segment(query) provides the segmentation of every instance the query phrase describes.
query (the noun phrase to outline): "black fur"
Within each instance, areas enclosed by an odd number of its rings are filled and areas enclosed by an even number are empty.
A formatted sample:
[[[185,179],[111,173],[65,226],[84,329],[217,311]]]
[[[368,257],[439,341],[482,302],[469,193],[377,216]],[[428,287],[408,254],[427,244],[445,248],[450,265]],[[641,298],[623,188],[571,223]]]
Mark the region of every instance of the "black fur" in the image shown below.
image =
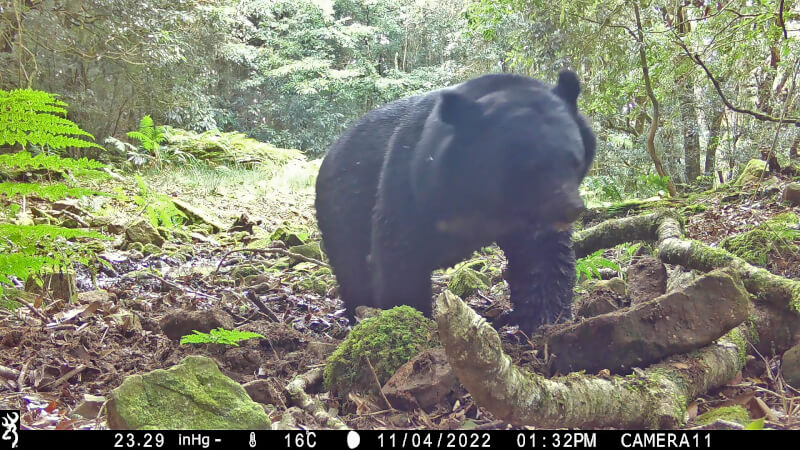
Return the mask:
[[[576,108],[580,87],[574,72],[562,72],[555,88],[523,76],[504,74],[486,75],[446,89],[398,100],[368,113],[346,131],[330,149],[322,165],[317,182],[316,210],[324,244],[339,283],[341,296],[351,316],[357,304],[387,308],[401,304],[410,305],[431,316],[431,271],[455,264],[483,246],[496,241],[508,257],[507,277],[515,310],[506,319],[529,331],[541,324],[569,317],[575,273],[569,226],[585,207],[577,189],[593,160],[596,137]]]

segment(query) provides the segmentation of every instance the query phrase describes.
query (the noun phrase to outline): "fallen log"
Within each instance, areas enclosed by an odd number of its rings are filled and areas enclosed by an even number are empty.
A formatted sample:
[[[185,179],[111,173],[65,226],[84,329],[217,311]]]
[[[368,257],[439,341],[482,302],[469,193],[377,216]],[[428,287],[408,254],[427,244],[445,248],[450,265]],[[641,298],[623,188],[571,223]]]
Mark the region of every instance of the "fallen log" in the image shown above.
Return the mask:
[[[561,373],[583,370],[595,372],[606,369],[616,373],[628,373],[635,367],[642,367],[662,360],[669,355],[688,352],[710,344],[744,321],[748,316],[749,305],[748,296],[739,280],[719,269],[699,278],[686,288],[631,307],[593,317],[565,327],[554,327],[545,334],[549,352],[557,356],[552,361],[551,368]]]
[[[733,329],[715,343],[687,354],[676,356],[627,376],[600,377],[575,373],[551,379],[514,366],[508,356],[503,353],[496,331],[448,290],[437,298],[435,316],[439,326],[439,334],[455,374],[477,403],[501,419],[517,425],[530,425],[542,427],[623,427],[673,428],[683,424],[686,405],[690,399],[722,385],[735,376],[743,367],[749,338],[756,336],[769,344],[773,352],[782,352],[800,328],[800,282],[781,277],[751,265],[732,254],[696,241],[684,240],[680,218],[673,211],[661,211],[650,214],[608,221],[574,234],[574,250],[579,258],[601,249],[636,240],[655,242],[662,261],[705,272],[721,268],[741,279],[746,290],[756,299],[748,322]],[[605,353],[618,351],[611,342]],[[773,328],[780,330],[772,335]]]
[[[619,428],[675,428],[683,423],[687,401],[725,383],[741,370],[745,361],[745,341],[737,327],[718,342],[687,355],[682,355],[627,376],[602,377],[575,373],[562,377],[551,379],[514,366],[509,356],[503,353],[500,338],[495,329],[451,292],[445,291],[436,300],[435,315],[448,360],[462,385],[469,391],[476,403],[494,414],[497,418],[516,425],[530,425],[540,427],[576,428],[613,426]]]

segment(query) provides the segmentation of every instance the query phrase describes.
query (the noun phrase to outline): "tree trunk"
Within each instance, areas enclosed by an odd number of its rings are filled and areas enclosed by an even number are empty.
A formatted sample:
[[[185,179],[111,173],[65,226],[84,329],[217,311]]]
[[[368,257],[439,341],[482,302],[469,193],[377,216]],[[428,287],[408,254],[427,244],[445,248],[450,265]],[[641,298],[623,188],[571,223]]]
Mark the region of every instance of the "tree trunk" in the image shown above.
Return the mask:
[[[663,165],[655,147],[655,138],[660,119],[659,104],[653,90],[646,55],[644,38],[638,4],[633,3],[637,26],[637,39],[639,46],[640,61],[642,66],[643,77],[648,97],[652,104],[653,112],[647,139],[647,151],[653,162],[658,175],[662,177],[668,176],[668,174],[664,169]],[[677,196],[677,191],[672,180],[668,178],[667,188],[671,196]]]
[[[701,174],[698,118],[694,90],[695,86],[692,69],[677,77],[676,84],[678,90],[679,110],[681,118],[681,127],[684,151],[684,174],[686,183],[693,183]],[[675,16],[675,30],[680,38],[684,39],[691,30],[691,23],[688,19],[687,9],[678,5]],[[687,57],[682,54],[678,56],[677,65],[686,63]],[[688,61],[689,65],[693,67],[692,61]]]
[[[709,135],[706,150],[706,155],[704,171],[705,175],[713,174],[716,167],[716,154],[721,138],[721,128],[724,111],[723,105],[717,101],[713,105],[711,122],[709,125]]]
[[[694,88],[694,81],[691,77],[691,74],[687,74],[678,82],[681,90],[680,97],[680,107],[682,134],[683,135],[685,179],[687,183],[695,182],[698,177],[702,174],[700,162],[700,147],[698,127],[698,117],[695,103]]]

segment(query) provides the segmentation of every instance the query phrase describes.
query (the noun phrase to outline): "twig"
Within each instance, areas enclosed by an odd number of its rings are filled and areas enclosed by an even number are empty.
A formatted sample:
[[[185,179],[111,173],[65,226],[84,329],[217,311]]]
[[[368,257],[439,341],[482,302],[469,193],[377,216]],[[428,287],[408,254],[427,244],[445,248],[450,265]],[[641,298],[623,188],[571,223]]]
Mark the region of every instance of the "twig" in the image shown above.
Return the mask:
[[[337,429],[348,429],[349,427],[339,418],[328,414],[324,407],[324,405],[306,392],[308,387],[317,383],[322,380],[323,370],[320,368],[316,368],[296,377],[286,386],[285,391],[290,401],[313,416],[318,422],[330,428]]]
[[[59,386],[74,376],[84,371],[88,366],[81,364],[79,366],[52,382],[40,387],[39,390],[43,391],[52,389]]]
[[[246,291],[245,296],[250,301],[264,314],[271,320],[276,323],[280,323],[281,321],[278,317],[259,300],[253,291]]]
[[[783,123],[793,123],[800,127],[800,118],[791,117],[785,118],[779,118],[762,113],[735,106],[727,99],[723,93],[719,82],[700,58],[698,54],[692,54],[684,42],[676,38],[676,44],[681,47],[688,56],[698,65],[704,70],[707,76],[712,83],[720,98],[726,107],[736,112],[750,115],[758,120],[765,121]]]
[[[151,273],[146,273],[146,275],[156,279],[169,286],[174,288],[200,296],[206,298],[214,300],[219,300],[217,297],[194,290],[186,287],[177,283],[169,281],[162,277]]]
[[[33,360],[33,358],[29,358],[24,364],[17,379],[17,391],[20,392],[22,391],[29,366]]]
[[[7,367],[0,365],[0,377],[2,377],[11,380],[15,380],[19,378],[20,372],[15,369]]]
[[[365,357],[368,367],[373,377],[373,379],[383,400],[388,408],[394,410],[394,408],[386,397],[383,391],[380,383],[376,373],[373,366],[370,361],[369,357]]]
[[[316,264],[322,267],[331,268],[328,264],[322,261],[299,254],[288,251],[288,250],[276,248],[264,249],[249,249],[246,248],[242,249],[233,249],[229,251],[221,258],[215,271],[212,275],[213,278],[217,275],[223,263],[228,256],[233,253],[248,252],[274,254],[278,254],[295,258]]]
[[[40,312],[33,306],[18,296],[17,298],[12,299],[15,301],[25,306],[39,318],[45,323],[51,322],[51,320]]]

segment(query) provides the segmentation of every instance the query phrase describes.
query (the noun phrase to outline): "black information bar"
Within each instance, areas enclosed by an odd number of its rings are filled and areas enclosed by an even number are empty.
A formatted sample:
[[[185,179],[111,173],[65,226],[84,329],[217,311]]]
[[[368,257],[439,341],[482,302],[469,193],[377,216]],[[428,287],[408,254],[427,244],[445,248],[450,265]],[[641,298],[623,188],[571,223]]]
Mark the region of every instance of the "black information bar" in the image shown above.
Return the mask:
[[[577,431],[560,431],[556,430],[516,431],[405,431],[399,430],[369,431],[175,431],[51,431],[19,430],[17,449],[65,448],[118,449],[179,449],[183,450],[216,449],[358,449],[543,449],[547,448],[612,449],[665,448],[724,449],[739,447],[771,448],[774,444],[800,441],[800,431],[627,431],[623,430]],[[11,448],[9,440],[1,440],[0,449]]]

